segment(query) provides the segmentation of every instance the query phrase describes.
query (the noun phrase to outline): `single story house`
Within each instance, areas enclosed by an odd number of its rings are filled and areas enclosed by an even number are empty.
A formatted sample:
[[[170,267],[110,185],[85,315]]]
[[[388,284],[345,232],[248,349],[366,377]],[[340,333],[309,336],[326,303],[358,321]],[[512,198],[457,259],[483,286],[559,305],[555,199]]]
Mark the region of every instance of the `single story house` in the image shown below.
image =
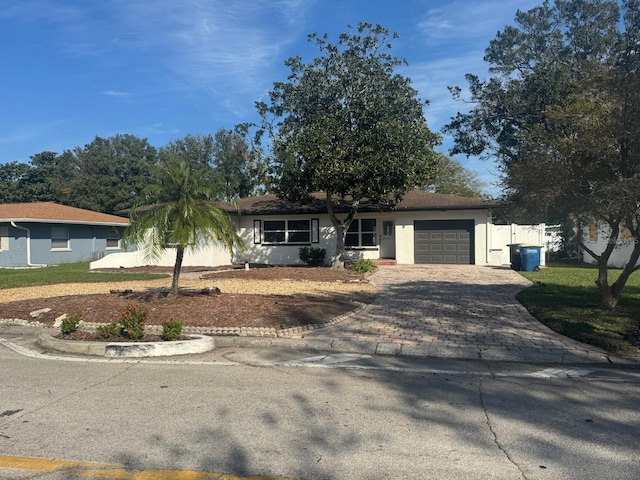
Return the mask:
[[[122,236],[129,223],[127,218],[61,205],[50,202],[36,202],[32,203],[0,204],[0,267],[28,267],[96,260],[109,253],[122,251]]]
[[[402,201],[389,211],[381,211],[372,205],[362,204],[347,234],[346,243],[346,256],[351,259],[387,260],[399,264],[489,264],[489,241],[492,203],[484,199],[431,193],[419,190],[406,192]],[[274,195],[255,196],[220,205],[229,212],[246,247],[245,251],[231,255],[216,247],[185,256],[183,266],[212,266],[246,262],[263,264],[284,265],[301,264],[298,251],[302,247],[325,248],[329,259],[335,251],[335,231],[328,214],[324,194],[316,193],[309,204],[294,204],[281,199]],[[111,254],[91,264],[91,268],[126,267],[146,265],[139,252]],[[169,266],[175,263],[175,251],[168,250],[158,264]],[[338,203],[335,210],[346,215],[346,205]]]
[[[583,237],[582,240],[585,246],[598,255],[602,253],[608,245],[610,238],[611,229],[608,225],[602,222],[598,222],[594,220],[587,225],[583,226],[582,233]],[[624,268],[629,261],[630,257],[635,245],[638,240],[634,238],[630,230],[623,225],[621,225],[620,231],[615,243],[615,247],[608,261],[608,266],[615,268]],[[586,251],[581,249],[583,262],[596,265],[597,261]],[[640,264],[640,259],[637,263]]]

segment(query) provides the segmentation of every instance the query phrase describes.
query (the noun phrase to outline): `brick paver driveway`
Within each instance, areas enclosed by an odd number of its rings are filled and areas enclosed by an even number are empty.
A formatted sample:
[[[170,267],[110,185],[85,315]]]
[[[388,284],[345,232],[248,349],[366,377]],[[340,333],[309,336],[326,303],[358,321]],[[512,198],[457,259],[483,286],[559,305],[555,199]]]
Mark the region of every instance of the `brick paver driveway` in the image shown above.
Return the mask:
[[[398,353],[447,357],[534,362],[578,363],[585,362],[607,362],[611,354],[600,349],[583,344],[556,333],[540,323],[514,298],[517,293],[531,283],[510,268],[466,265],[413,265],[408,266],[381,267],[371,278],[372,283],[378,287],[380,294],[376,302],[347,320],[332,326],[293,335],[292,338],[320,339],[337,341],[374,342],[378,353]]]

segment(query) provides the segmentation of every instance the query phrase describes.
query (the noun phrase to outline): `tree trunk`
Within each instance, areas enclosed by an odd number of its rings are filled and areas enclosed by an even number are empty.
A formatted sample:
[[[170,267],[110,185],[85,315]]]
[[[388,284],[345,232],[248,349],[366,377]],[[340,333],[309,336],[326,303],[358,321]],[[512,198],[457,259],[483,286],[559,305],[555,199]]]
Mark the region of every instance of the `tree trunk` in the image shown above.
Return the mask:
[[[603,263],[602,261],[601,263],[602,257],[598,259],[598,277],[595,283],[598,287],[600,295],[600,307],[609,310],[614,310],[617,304],[618,299],[614,297],[612,289],[608,281],[608,256]]]
[[[632,273],[640,269],[640,265],[636,265],[640,256],[640,243],[636,241],[628,262],[618,278],[611,286],[611,309],[613,310],[617,305],[627,281]]]
[[[337,217],[331,197],[330,193],[326,193],[327,208],[330,219],[336,231],[336,246],[335,253],[331,261],[331,268],[338,269],[344,269],[344,258],[346,233],[357,212],[359,204],[359,200],[353,200],[352,202],[351,209],[343,222]]]
[[[598,287],[600,295],[600,307],[609,310],[614,310],[620,297],[616,298],[608,281],[608,262],[616,244],[619,232],[619,222],[613,221],[609,221],[610,232],[606,248],[599,256],[581,242],[581,247],[597,261],[598,271],[598,277],[595,283]]]
[[[184,247],[180,246],[177,246],[176,251],[176,259],[173,272],[173,276],[171,289],[168,297],[177,297],[179,293],[178,286],[179,282],[179,278],[184,255]]]

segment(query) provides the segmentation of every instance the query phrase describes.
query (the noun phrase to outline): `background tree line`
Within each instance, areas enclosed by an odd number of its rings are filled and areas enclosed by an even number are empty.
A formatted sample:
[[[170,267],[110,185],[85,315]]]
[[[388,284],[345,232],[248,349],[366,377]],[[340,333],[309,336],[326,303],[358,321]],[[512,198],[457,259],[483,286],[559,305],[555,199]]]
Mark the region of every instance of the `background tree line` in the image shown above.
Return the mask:
[[[196,164],[210,169],[209,174],[216,200],[226,201],[270,192],[269,163],[259,138],[251,135],[248,123],[231,130],[221,128],[213,135],[190,135],[171,141],[163,148],[156,148],[143,138],[128,134],[118,134],[111,137],[96,137],[91,143],[59,153],[46,151],[32,155],[28,163],[16,161],[0,164],[0,203],[21,203],[49,201],[105,213],[113,213],[131,208],[149,183],[152,168],[158,165],[162,157],[171,153],[180,155]],[[484,186],[474,171],[464,168],[461,163],[442,154],[438,154],[435,176],[428,181],[425,188],[430,192],[475,197],[482,197]]]
[[[162,148],[153,147],[147,140],[128,134],[118,134],[111,137],[97,137],[89,144],[59,153],[47,151],[32,155],[28,163],[14,162],[0,164],[0,203],[11,203],[49,201],[105,213],[112,213],[132,208],[140,197],[144,188],[150,184],[152,171],[169,155],[176,155],[195,165],[204,168],[216,200],[226,201],[266,192],[266,161],[262,153],[259,139],[251,138],[249,125],[239,125],[234,130],[220,129],[213,135],[189,135],[172,141]]]

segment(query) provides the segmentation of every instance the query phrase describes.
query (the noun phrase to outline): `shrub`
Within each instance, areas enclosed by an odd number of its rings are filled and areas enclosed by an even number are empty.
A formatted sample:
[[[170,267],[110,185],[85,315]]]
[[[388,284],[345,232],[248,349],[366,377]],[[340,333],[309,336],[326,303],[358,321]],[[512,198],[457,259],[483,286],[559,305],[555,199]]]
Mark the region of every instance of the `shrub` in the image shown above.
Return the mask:
[[[326,249],[322,248],[304,247],[299,249],[299,257],[302,262],[309,266],[324,266],[326,261]]]
[[[112,322],[112,323],[97,327],[96,330],[96,337],[101,340],[108,340],[117,338],[122,336],[122,326],[118,323]]]
[[[75,332],[79,327],[81,319],[81,314],[74,314],[62,320],[60,328],[62,334],[69,334]]]
[[[360,273],[367,273],[374,272],[377,268],[373,261],[369,259],[360,259],[353,262],[348,265],[348,269],[355,272]]]
[[[163,340],[168,341],[174,341],[180,339],[182,333],[183,323],[181,320],[172,317],[165,321],[162,325],[163,330],[161,336]]]
[[[134,341],[143,338],[145,326],[148,316],[145,306],[140,304],[136,305],[130,305],[125,308],[121,314],[120,322],[119,322],[122,329],[122,334]]]

